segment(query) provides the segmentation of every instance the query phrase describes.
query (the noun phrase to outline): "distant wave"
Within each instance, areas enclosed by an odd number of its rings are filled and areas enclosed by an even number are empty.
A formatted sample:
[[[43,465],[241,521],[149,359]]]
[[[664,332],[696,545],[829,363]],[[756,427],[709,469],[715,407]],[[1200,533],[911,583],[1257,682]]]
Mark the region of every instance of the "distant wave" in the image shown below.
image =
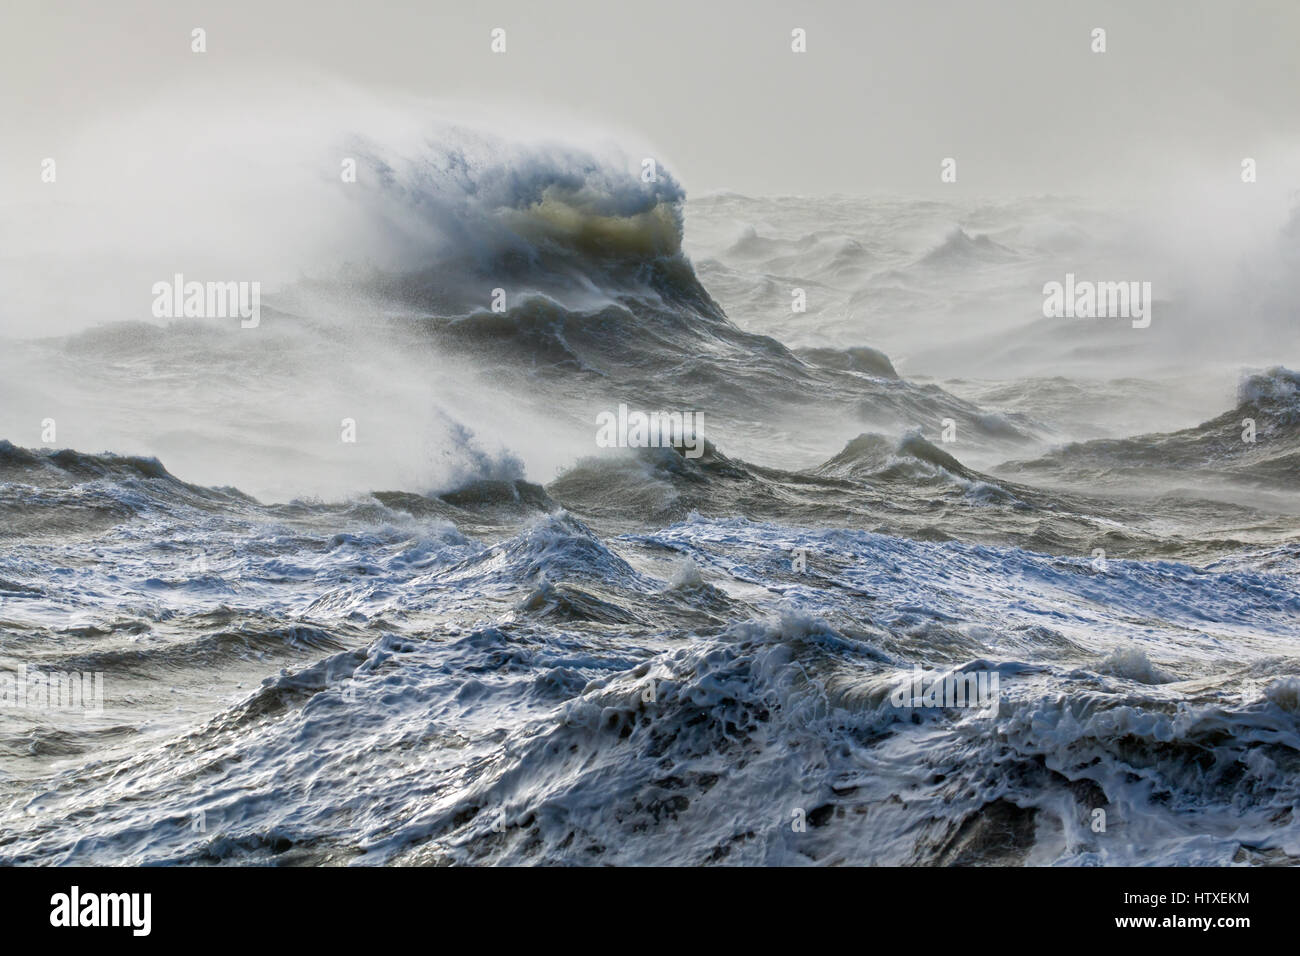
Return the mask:
[[[1134,474],[1143,470],[1165,474],[1176,480],[1200,478],[1224,480],[1241,486],[1293,490],[1300,479],[1300,374],[1280,366],[1244,376],[1238,390],[1238,406],[1200,425],[1174,432],[1070,444],[1039,459],[1002,465],[997,471],[1029,477],[1050,475],[1060,479],[1083,483],[1098,480],[1133,480]]]

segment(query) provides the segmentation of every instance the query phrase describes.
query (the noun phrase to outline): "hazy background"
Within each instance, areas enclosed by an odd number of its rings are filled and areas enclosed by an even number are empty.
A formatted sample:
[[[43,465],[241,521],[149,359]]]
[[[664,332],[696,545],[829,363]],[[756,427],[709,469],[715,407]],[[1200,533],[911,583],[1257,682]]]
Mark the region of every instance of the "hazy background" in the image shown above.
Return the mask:
[[[1300,117],[1300,5],[1293,2],[1170,0],[1067,2],[1063,0],[856,2],[563,2],[209,2],[7,2],[0,13],[0,114],[3,118],[2,196],[36,189],[39,160],[64,152],[85,120],[128,108],[180,83],[288,76],[308,87],[324,74],[374,89],[577,116],[609,130],[629,129],[654,144],[688,190],[799,194],[937,190],[937,163],[947,155],[959,159],[959,189],[977,194],[1140,190],[1186,177],[1236,177],[1241,156],[1259,159],[1261,183],[1297,180],[1293,135]],[[199,25],[208,32],[208,53],[191,54],[189,31]],[[808,31],[808,53],[790,53],[790,30],[797,25]],[[508,30],[508,54],[489,53],[489,30]],[[1108,30],[1108,53],[1090,53],[1090,30]],[[231,90],[232,106],[260,109],[241,84]],[[159,128],[154,148],[167,149],[170,131]],[[60,181],[74,182],[78,170],[63,168]]]

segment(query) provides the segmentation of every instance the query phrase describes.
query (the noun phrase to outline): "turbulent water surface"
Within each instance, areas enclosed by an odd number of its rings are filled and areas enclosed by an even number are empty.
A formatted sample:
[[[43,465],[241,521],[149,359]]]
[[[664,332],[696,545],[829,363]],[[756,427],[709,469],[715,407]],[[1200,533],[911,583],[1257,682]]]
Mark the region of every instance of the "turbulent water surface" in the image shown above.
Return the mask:
[[[1152,325],[1042,318],[1042,283],[1131,259],[1144,246],[1123,214],[1053,197],[967,206],[901,199],[686,197],[667,174],[652,185],[571,153],[403,162],[375,151],[361,208],[372,233],[402,236],[402,254],[269,289],[256,330],[227,319],[151,319],[146,296],[136,312],[68,334],[12,336],[0,356],[0,671],[102,677],[102,709],[9,706],[0,713],[0,863],[1271,864],[1300,856],[1300,376],[1283,366],[1299,228],[1280,229],[1242,296],[1166,270]],[[619,407],[702,414],[704,449],[597,447],[596,415]],[[897,695],[918,669],[997,677],[990,707],[934,707]],[[1253,315],[1254,339],[1217,322],[1229,301]]]

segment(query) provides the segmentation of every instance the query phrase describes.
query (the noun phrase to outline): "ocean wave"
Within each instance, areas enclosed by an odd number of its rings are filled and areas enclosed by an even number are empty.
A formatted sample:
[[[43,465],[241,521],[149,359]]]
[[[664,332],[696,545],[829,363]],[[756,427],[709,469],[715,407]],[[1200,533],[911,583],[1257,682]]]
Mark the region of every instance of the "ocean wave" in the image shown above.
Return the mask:
[[[1244,376],[1238,391],[1237,407],[1197,426],[1168,433],[1069,444],[1040,459],[1008,463],[995,469],[999,473],[1039,480],[1138,484],[1143,473],[1159,474],[1166,490],[1171,476],[1182,482],[1201,482],[1197,487],[1209,494],[1216,486],[1286,490],[1292,488],[1300,471],[1300,407],[1297,373],[1280,367]]]

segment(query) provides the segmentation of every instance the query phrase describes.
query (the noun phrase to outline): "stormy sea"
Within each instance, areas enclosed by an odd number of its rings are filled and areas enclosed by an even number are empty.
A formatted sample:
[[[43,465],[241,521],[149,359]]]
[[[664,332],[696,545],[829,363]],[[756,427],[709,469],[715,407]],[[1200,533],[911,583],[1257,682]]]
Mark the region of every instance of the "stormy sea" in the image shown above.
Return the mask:
[[[564,145],[443,126],[398,140],[350,134],[309,173],[215,169],[244,192],[160,182],[150,209],[50,204],[3,225],[5,297],[0,378],[0,864],[1277,865],[1300,860],[1300,357],[1294,347],[1300,212],[1273,206],[1249,236],[1187,232],[1193,213],[1054,195],[978,200],[689,194],[667,169],[593,145]],[[1149,280],[1145,317],[1047,316],[1044,286],[1069,282]],[[189,282],[231,282],[224,315],[187,312]],[[206,217],[172,202],[178,195],[212,201]],[[232,193],[255,196],[254,209],[224,209]],[[238,288],[261,281],[258,308]]]

